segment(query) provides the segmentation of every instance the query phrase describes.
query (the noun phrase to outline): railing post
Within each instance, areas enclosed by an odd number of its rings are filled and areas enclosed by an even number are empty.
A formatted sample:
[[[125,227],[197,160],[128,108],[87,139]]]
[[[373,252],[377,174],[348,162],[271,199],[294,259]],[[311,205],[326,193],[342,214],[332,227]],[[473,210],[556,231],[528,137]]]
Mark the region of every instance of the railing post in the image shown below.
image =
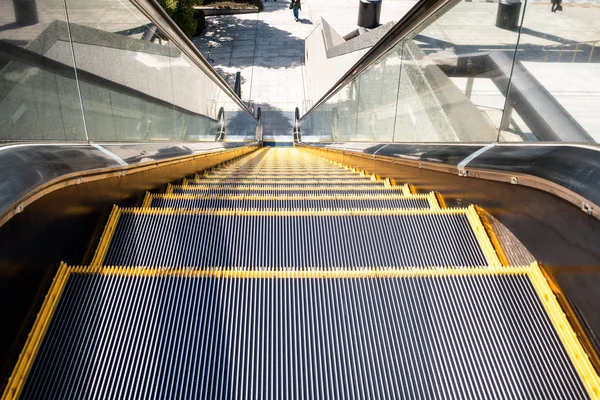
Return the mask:
[[[468,77],[465,91],[465,96],[466,94],[467,98],[471,99],[473,87],[474,85],[474,77]]]
[[[500,123],[500,130],[505,130],[509,127],[512,117],[513,107],[507,102],[503,113],[501,122]]]

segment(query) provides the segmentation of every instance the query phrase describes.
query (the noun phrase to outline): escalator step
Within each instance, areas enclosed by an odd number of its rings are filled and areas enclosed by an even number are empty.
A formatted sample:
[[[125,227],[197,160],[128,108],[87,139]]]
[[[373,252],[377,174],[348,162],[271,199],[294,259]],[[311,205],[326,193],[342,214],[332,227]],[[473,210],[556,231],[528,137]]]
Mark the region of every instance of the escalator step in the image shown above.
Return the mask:
[[[483,227],[474,209],[412,210],[384,210],[272,211],[178,210],[144,208],[138,209],[115,209],[117,225],[108,224],[93,265],[154,266],[170,267],[217,268],[241,267],[248,268],[334,269],[339,268],[455,267],[501,265],[487,236],[481,234]]]
[[[22,398],[58,399],[83,398],[363,399],[368,398],[441,399],[538,399],[557,400],[590,398],[581,370],[589,365],[572,362],[573,353],[585,358],[582,348],[564,344],[566,319],[551,320],[544,310],[549,308],[527,271],[493,275],[471,271],[369,279],[321,277],[308,273],[303,279],[243,278],[223,278],[187,271],[169,271],[163,275],[139,270],[132,273],[71,273],[22,388]]]
[[[287,187],[281,188],[264,187],[260,188],[250,188],[240,187],[228,189],[222,189],[217,187],[213,188],[200,188],[190,186],[186,187],[174,187],[172,194],[193,194],[202,193],[216,195],[238,195],[242,194],[247,195],[262,195],[275,197],[281,195],[291,195],[316,196],[325,194],[330,195],[368,195],[380,193],[383,196],[389,195],[390,191],[380,187],[376,187],[372,189],[368,188],[347,190],[342,188],[331,190],[323,187],[307,188],[291,188]],[[397,190],[394,192],[405,194],[406,192],[402,190]]]
[[[167,188],[167,193],[181,194],[186,193],[208,193],[213,194],[252,193],[261,193],[271,195],[279,193],[298,194],[307,193],[318,194],[357,194],[361,193],[368,194],[385,194],[396,193],[411,194],[410,187],[406,185],[390,187],[386,187],[374,185],[347,186],[339,185],[334,186],[288,185],[257,185],[227,186],[223,187],[219,185],[191,185],[179,186],[171,186]]]
[[[396,196],[322,196],[225,196],[203,195],[149,195],[146,205],[150,207],[163,208],[242,209],[323,209],[346,208],[378,208],[382,209],[399,208],[431,208],[432,202],[435,207],[437,203],[434,193],[430,195]]]
[[[211,179],[191,180],[187,182],[191,186],[231,186],[254,185],[287,186],[339,186],[343,185],[356,186],[366,185],[364,186],[384,186],[383,182],[370,181],[369,178],[364,178],[335,180],[331,179],[325,180],[314,179],[306,180],[280,179],[269,179],[265,180],[259,179],[249,179],[249,180],[233,178],[234,179]]]
[[[267,175],[257,174],[255,175],[246,175],[216,176],[211,175],[207,177],[201,177],[189,180],[189,182],[199,183],[200,184],[207,181],[216,181],[220,182],[237,181],[243,182],[248,181],[251,183],[255,181],[262,183],[265,181],[275,181],[276,183],[294,181],[304,182],[317,181],[333,182],[354,183],[361,184],[370,183],[370,178],[366,177],[361,177],[357,175],[345,176],[333,175],[329,176],[323,175],[308,175],[304,176],[284,175]]]

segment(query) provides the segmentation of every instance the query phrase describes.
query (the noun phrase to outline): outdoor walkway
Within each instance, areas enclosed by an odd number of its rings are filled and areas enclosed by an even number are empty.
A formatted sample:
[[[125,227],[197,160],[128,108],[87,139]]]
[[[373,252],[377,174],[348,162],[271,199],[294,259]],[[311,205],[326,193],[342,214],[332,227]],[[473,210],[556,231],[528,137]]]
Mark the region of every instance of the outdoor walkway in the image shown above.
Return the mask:
[[[236,72],[241,70],[242,82],[242,99],[251,100],[264,111],[269,110],[291,111],[300,106],[305,98],[304,77],[304,40],[315,27],[322,16],[339,32],[344,34],[356,29],[358,10],[358,0],[303,0],[299,23],[295,22],[287,1],[264,2],[264,10],[257,14],[207,17],[207,25],[204,36],[194,38],[194,42],[202,53],[233,87]],[[381,22],[396,21],[417,2],[413,0],[386,0],[383,4]]]

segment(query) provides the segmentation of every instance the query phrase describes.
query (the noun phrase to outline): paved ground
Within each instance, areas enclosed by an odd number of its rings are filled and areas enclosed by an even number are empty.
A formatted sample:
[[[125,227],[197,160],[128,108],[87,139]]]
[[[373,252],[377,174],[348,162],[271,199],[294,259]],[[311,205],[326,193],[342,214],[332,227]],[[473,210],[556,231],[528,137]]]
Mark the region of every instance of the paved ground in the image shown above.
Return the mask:
[[[203,36],[194,38],[194,42],[203,54],[232,86],[235,79],[235,73],[241,70],[242,80],[242,96],[244,100],[251,100],[263,110],[274,110],[291,111],[300,106],[305,98],[304,79],[304,40],[313,30],[321,17],[325,17],[338,32],[346,33],[355,29],[358,12],[358,0],[303,0],[299,23],[295,22],[287,1],[264,2],[264,11],[260,13],[212,17],[207,17],[207,27]],[[383,4],[382,22],[399,19],[416,1],[411,0],[388,0]]]
[[[68,0],[70,22],[110,32],[118,32],[138,27],[148,23],[147,18],[126,0],[118,3],[113,0]],[[34,39],[51,23],[56,20],[66,21],[65,0],[36,0],[39,22],[40,23],[22,28],[15,23],[13,0],[1,0],[0,5],[0,39],[20,46],[24,46]]]

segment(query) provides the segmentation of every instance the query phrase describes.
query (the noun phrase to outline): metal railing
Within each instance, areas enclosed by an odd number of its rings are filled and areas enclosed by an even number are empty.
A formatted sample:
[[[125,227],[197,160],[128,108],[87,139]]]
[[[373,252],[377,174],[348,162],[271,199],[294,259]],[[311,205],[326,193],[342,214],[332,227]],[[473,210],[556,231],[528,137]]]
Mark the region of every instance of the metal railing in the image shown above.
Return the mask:
[[[578,56],[585,55],[589,52],[586,63],[591,63],[593,59],[596,47],[600,44],[600,40],[593,40],[595,41],[590,41],[567,43],[551,45],[544,47],[545,55],[544,61],[548,63],[550,55],[558,53],[558,58],[557,62],[562,62],[563,53],[572,53],[571,62],[582,62],[576,59]]]

